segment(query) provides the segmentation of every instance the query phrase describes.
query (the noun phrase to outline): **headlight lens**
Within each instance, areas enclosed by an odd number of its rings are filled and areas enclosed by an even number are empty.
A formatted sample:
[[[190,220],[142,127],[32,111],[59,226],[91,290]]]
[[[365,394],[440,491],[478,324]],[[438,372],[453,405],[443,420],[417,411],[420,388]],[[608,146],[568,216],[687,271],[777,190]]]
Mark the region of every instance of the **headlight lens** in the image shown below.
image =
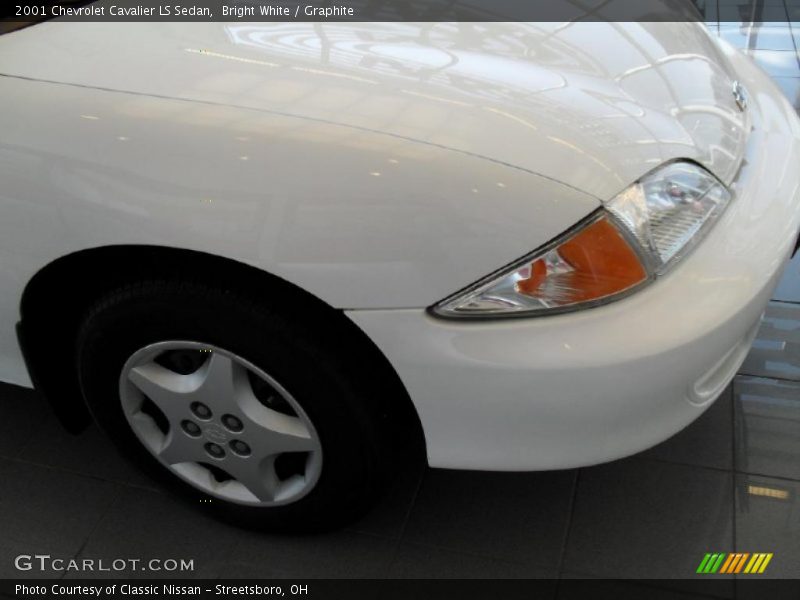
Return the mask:
[[[448,317],[494,317],[548,314],[603,304],[623,296],[663,273],[701,239],[703,233],[730,201],[730,192],[712,175],[695,163],[675,162],[663,166],[629,187],[583,223],[554,242],[431,308],[435,314]]]
[[[730,200],[731,195],[727,188],[705,169],[693,163],[677,162],[667,165],[649,174],[623,192],[607,204],[607,209],[621,221],[653,259],[653,269],[659,273],[664,272],[670,263],[678,259],[703,237],[699,233],[721,213]]]

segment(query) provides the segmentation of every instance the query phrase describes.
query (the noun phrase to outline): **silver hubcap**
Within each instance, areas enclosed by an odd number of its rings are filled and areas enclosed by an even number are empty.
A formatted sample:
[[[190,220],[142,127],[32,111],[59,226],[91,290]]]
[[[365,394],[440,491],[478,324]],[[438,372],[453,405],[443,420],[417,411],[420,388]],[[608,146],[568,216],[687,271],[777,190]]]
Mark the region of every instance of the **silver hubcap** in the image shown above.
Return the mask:
[[[318,436],[308,417],[293,397],[273,378],[237,355],[216,347],[192,341],[167,341],[150,345],[134,353],[123,367],[120,382],[120,396],[124,413],[135,434],[157,459],[182,479],[205,493],[224,500],[246,505],[269,506],[290,503],[308,493],[317,481],[321,470],[322,452]]]

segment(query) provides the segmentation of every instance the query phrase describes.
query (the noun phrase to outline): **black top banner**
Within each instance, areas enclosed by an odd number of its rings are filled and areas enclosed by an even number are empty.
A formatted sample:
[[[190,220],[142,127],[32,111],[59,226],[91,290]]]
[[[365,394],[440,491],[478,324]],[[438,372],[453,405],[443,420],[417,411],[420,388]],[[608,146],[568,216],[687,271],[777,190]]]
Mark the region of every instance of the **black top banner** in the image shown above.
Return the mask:
[[[565,22],[570,21],[686,21],[704,20],[706,8],[716,12],[717,0],[322,0],[125,0],[102,0],[97,2],[65,1],[45,1],[3,3],[2,14],[4,20],[14,22],[32,22],[56,18],[68,21],[124,22],[191,21],[249,21],[253,22],[328,21],[440,22],[445,21],[474,22],[511,21]],[[741,0],[741,10],[747,11],[752,3],[766,0]],[[729,12],[731,20],[738,20],[738,11]],[[786,0],[792,4],[800,0]]]

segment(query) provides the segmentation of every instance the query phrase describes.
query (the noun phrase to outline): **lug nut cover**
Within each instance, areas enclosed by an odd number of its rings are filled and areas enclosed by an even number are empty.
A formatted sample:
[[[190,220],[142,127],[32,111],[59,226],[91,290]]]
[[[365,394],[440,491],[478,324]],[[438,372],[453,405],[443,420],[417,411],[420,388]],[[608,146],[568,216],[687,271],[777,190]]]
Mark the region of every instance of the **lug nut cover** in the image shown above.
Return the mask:
[[[193,437],[197,437],[201,434],[201,430],[199,426],[193,422],[188,420],[183,420],[181,426],[185,433]]]
[[[204,447],[207,453],[214,458],[219,459],[225,457],[225,452],[223,448],[217,444],[210,442],[206,443]]]
[[[234,416],[229,414],[224,414],[221,419],[223,425],[229,430],[235,432],[239,432],[243,430],[243,424],[240,419]]]
[[[241,456],[248,456],[251,454],[251,450],[249,446],[244,442],[240,440],[233,440],[230,442],[230,446],[234,453]]]
[[[190,407],[191,411],[199,418],[204,419],[209,419],[212,415],[212,411],[205,405],[199,402],[193,402]]]

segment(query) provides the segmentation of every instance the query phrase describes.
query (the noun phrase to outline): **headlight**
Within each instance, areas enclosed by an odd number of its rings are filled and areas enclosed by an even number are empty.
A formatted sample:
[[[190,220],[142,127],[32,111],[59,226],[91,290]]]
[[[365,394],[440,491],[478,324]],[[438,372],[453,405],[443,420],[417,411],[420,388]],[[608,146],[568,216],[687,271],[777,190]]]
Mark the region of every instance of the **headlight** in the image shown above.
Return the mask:
[[[607,204],[606,208],[619,219],[653,260],[652,268],[657,273],[663,273],[671,263],[676,261],[702,238],[701,232],[721,213],[731,198],[730,192],[710,173],[694,163],[674,162],[654,171],[626,190]]]
[[[693,247],[729,202],[732,194],[713,175],[694,163],[672,162],[652,172],[622,192],[597,212],[560,238],[465,290],[435,305],[431,310],[437,315],[447,317],[495,317],[549,314],[604,304],[624,296],[664,273]]]

